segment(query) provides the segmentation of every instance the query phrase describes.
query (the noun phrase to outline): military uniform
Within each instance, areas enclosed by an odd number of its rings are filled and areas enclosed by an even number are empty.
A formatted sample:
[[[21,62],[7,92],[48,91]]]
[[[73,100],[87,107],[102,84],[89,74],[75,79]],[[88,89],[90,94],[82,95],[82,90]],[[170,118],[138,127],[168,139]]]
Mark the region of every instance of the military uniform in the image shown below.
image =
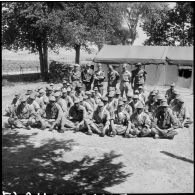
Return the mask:
[[[109,112],[105,109],[104,108],[101,112],[98,108],[94,111],[93,115],[92,120],[89,121],[89,124],[92,129],[99,133],[101,133],[102,136],[104,136],[109,129],[110,121],[110,116]],[[103,102],[99,102],[101,103],[97,104],[102,106],[104,105]]]
[[[18,128],[22,128],[27,127],[30,125],[30,121],[29,120],[31,116],[35,114],[35,110],[28,104],[19,103],[21,104],[17,105],[19,106],[13,110],[11,115],[9,119],[8,118],[8,123],[11,127],[14,126]]]
[[[153,125],[152,128],[155,133],[161,137],[166,138],[170,138],[172,139],[177,133],[174,129],[180,128],[179,127],[179,123],[177,119],[168,108],[166,111],[162,110],[156,115],[156,125]],[[160,106],[164,107],[164,106],[168,107],[167,103],[165,102]],[[165,130],[172,128],[173,130],[168,132]],[[158,130],[160,127],[160,131]]]
[[[97,87],[100,94],[103,95],[103,84],[105,77],[105,75],[104,71],[100,70],[98,72],[98,70],[94,72],[94,87]]]
[[[76,89],[74,88],[78,85],[80,85],[81,81],[81,72],[79,71],[73,71],[71,75],[71,79],[73,88]]]
[[[130,133],[134,135],[136,135],[142,137],[151,136],[153,133],[151,129],[150,130],[151,125],[151,121],[149,115],[144,112],[143,109],[144,108],[142,103],[140,102],[139,102],[136,108],[136,110],[132,115],[130,118],[131,124],[131,128]],[[139,113],[138,109],[142,109],[141,113]]]
[[[127,69],[125,72],[124,70],[121,74],[121,84],[120,85],[121,95],[123,98],[124,91],[127,95],[128,92],[130,92],[131,86],[130,84],[131,80],[131,74]]]
[[[93,81],[93,70],[91,69],[88,70],[84,69],[86,70],[82,71],[81,75],[82,81],[85,86],[86,90],[87,91],[91,90],[91,86]]]
[[[172,109],[173,115],[178,119],[180,127],[184,127],[182,126],[186,127],[190,127],[188,126],[193,123],[191,119],[190,118],[190,114],[188,109],[187,106],[183,105],[182,106],[178,105],[175,105]],[[185,119],[185,123],[184,121]],[[182,125],[183,123],[183,126]]]
[[[63,128],[64,130],[64,126],[68,124],[66,124],[65,115],[63,113],[62,109],[58,103],[54,103],[53,105],[50,103],[48,105],[47,103],[46,110],[46,117],[45,122],[46,120],[46,126],[52,128],[56,129],[54,128],[58,127],[57,128],[62,130]],[[54,102],[56,98],[52,97],[51,96],[50,101],[52,100]]]
[[[116,110],[111,114],[111,121],[112,119],[114,124],[110,126],[115,129],[113,130],[116,131],[117,134],[120,135],[125,134],[127,130],[129,122],[130,122],[130,116],[125,109],[119,112],[118,110]]]
[[[133,89],[134,91],[138,89],[140,87],[138,86],[142,86],[143,87],[145,83],[146,76],[145,75],[147,74],[145,70],[142,69],[138,70],[140,69],[136,69],[132,71],[132,78],[131,83],[132,81]]]
[[[115,70],[111,71],[109,71],[108,74],[108,87],[112,87],[116,89],[116,86],[120,78],[120,77],[119,73]]]

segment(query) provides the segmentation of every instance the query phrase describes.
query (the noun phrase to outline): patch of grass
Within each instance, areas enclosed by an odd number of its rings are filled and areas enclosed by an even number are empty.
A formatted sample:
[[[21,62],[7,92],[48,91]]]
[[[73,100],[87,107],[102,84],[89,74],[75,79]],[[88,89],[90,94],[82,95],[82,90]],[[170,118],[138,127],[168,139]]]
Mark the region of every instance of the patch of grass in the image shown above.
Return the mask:
[[[14,86],[14,83],[13,82],[9,82],[7,79],[3,79],[2,82],[2,86]]]

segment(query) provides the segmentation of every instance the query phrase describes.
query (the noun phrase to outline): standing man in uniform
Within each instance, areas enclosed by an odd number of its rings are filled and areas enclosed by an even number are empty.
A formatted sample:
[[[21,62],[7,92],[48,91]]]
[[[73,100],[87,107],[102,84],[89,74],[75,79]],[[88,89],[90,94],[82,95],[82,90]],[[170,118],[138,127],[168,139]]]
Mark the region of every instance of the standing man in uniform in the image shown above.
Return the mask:
[[[97,67],[98,68],[97,71],[94,72],[94,87],[97,87],[100,94],[103,95],[103,84],[105,77],[104,71],[102,71],[102,67],[101,64],[98,64]]]
[[[114,69],[112,65],[110,65],[108,66],[109,70],[108,75],[108,90],[109,88],[109,87],[113,87],[114,89],[115,90],[116,90],[116,86],[118,82],[119,83],[120,76],[118,72],[115,70]]]
[[[121,82],[120,87],[121,93],[121,97],[123,97],[125,91],[126,94],[125,95],[129,92],[130,92],[131,88],[131,84],[130,86],[131,80],[131,74],[127,69],[127,64],[123,64],[123,68],[122,66],[123,69],[121,75]]]
[[[137,63],[137,69],[133,70],[132,73],[132,79],[131,81],[132,87],[134,91],[137,90],[138,90],[139,86],[145,87],[144,86],[146,79],[146,74],[147,74],[145,70],[141,69],[142,64],[141,63]]]
[[[81,83],[81,75],[80,68],[79,64],[75,64],[74,67],[74,71],[73,69],[70,79],[71,84],[72,82],[73,88],[74,90],[76,86]]]
[[[83,71],[82,70],[81,77],[82,81],[85,86],[86,91],[90,91],[91,90],[91,86],[93,81],[93,71],[90,67],[92,66],[88,63]]]
[[[166,100],[167,98],[167,103],[169,104],[171,100],[172,96],[174,96],[174,94],[173,94],[175,90],[175,83],[173,83],[169,86],[171,87],[166,91],[165,96]]]

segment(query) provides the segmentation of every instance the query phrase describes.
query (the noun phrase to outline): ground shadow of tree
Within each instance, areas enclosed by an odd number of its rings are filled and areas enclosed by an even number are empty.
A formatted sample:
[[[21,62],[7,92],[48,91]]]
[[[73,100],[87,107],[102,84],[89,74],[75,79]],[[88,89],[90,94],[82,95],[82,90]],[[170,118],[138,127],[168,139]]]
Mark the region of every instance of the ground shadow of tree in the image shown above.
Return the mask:
[[[133,173],[128,174],[121,170],[124,166],[123,163],[113,163],[112,160],[120,156],[112,151],[109,153],[105,153],[102,158],[96,159],[89,156],[85,156],[79,161],[75,160],[71,162],[62,161],[62,153],[58,151],[64,151],[63,154],[66,157],[67,152],[72,150],[72,146],[76,144],[73,140],[58,141],[53,138],[43,145],[37,148],[32,144],[28,142],[30,135],[20,135],[15,133],[13,134],[9,134],[3,135],[2,161],[3,169],[2,175],[3,185],[3,190],[9,192],[25,193],[28,192],[35,193],[39,192],[54,193],[105,193],[104,188],[119,184],[125,181],[127,177],[131,176]]]

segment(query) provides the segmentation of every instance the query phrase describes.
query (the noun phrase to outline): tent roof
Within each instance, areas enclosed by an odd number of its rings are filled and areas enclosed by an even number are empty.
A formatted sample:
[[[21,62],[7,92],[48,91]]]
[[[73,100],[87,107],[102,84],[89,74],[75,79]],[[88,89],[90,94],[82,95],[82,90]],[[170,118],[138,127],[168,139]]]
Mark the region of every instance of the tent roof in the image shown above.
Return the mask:
[[[93,62],[102,63],[125,63],[134,64],[140,62],[145,63],[143,64],[152,63],[164,63],[165,59],[166,50],[166,46],[139,46],[119,45],[105,45],[95,57]]]
[[[169,47],[168,50],[166,57],[168,62],[172,64],[185,65],[193,65],[193,47]]]
[[[109,63],[116,64],[125,63],[134,64],[140,62],[144,64],[152,64],[152,63],[156,64],[165,63],[166,60],[171,63],[174,64],[192,65],[193,63],[193,47],[178,47],[156,46],[140,46],[118,45],[105,45],[94,58],[93,61],[97,63]]]

